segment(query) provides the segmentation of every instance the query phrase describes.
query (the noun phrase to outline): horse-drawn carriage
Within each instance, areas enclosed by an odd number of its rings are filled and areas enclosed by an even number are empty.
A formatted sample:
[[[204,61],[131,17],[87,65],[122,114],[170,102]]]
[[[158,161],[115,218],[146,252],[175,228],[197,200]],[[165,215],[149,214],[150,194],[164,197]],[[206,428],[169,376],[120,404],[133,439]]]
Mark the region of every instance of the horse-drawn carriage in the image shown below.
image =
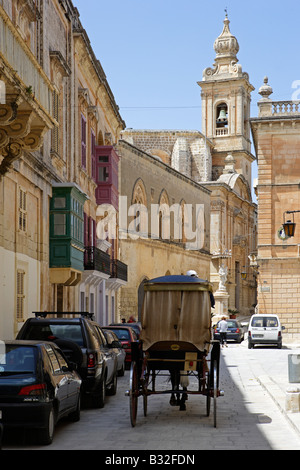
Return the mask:
[[[147,400],[150,395],[161,394],[170,394],[170,405],[178,405],[181,410],[185,410],[188,394],[197,394],[206,396],[206,416],[210,415],[211,402],[213,399],[214,411],[214,424],[216,428],[216,398],[224,393],[219,390],[219,373],[220,345],[218,341],[212,341],[211,332],[211,307],[214,303],[211,284],[196,277],[179,275],[181,276],[164,276],[147,281],[144,286],[144,297],[141,322],[142,328],[139,343],[132,343],[132,360],[130,372],[130,389],[125,393],[129,396],[131,425],[136,425],[138,397],[143,396],[144,417],[147,415]],[[165,390],[156,390],[157,382],[157,376],[166,375],[170,377],[171,389]],[[189,389],[189,380],[192,376],[196,378],[197,390]]]

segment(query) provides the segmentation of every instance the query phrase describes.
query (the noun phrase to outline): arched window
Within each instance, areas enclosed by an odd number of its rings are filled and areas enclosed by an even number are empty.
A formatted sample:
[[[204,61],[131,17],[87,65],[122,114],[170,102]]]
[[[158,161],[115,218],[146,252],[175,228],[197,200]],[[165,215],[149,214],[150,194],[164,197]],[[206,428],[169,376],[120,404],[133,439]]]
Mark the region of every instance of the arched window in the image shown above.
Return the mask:
[[[169,199],[167,194],[165,190],[164,189],[161,193],[159,201],[159,237],[163,239],[170,239],[170,208]]]
[[[142,234],[147,237],[148,233],[148,217],[147,202],[147,198],[145,186],[142,180],[138,179],[135,184],[133,189],[131,205],[132,210],[129,214],[134,216],[134,231],[137,233]]]
[[[226,102],[221,102],[223,103],[218,104],[216,108],[216,135],[218,136],[223,135],[227,135],[228,133],[228,108]]]

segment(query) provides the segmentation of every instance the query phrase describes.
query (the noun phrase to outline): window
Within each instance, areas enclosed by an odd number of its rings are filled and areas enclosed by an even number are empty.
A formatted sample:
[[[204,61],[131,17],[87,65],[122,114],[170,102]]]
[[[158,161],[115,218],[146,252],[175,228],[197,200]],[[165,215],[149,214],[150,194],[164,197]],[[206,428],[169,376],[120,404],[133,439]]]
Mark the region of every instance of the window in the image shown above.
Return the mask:
[[[50,345],[45,345],[45,348],[48,354],[48,356],[50,360],[51,366],[54,374],[56,374],[60,372],[60,365],[58,361],[54,351]]]
[[[81,117],[81,163],[83,168],[86,168],[86,120],[84,116],[82,114]]]
[[[54,153],[59,153],[59,128],[58,126],[54,126],[51,132],[51,151],[56,152]],[[54,118],[58,123],[59,119],[59,98],[58,94],[54,89],[53,94],[53,116]]]
[[[60,352],[61,351],[55,350],[55,353],[57,357],[61,370],[63,370],[63,368],[64,368],[68,369],[68,365],[65,359]]]
[[[25,232],[27,227],[27,208],[26,210],[27,205],[26,196],[27,196],[25,191],[23,191],[20,187],[19,192],[19,230]]]
[[[109,178],[109,172],[108,167],[104,167],[106,166],[102,167],[98,167],[98,182],[107,182]]]
[[[91,175],[94,180],[96,180],[96,160],[95,149],[96,143],[95,134],[92,130],[91,133]]]
[[[16,301],[16,313],[17,321],[23,321],[24,313],[25,292],[24,286],[25,276],[25,272],[22,270],[18,270],[17,273],[17,287],[16,292],[17,296]]]
[[[54,205],[53,205],[55,209],[62,209],[66,207],[66,198],[64,197],[55,197],[54,200]]]
[[[216,111],[216,135],[218,136],[223,135],[227,135],[228,133],[228,108],[226,103],[221,103],[217,106]]]
[[[54,223],[54,235],[60,236],[61,235],[65,235],[66,233],[66,215],[64,214],[55,214],[53,215]]]

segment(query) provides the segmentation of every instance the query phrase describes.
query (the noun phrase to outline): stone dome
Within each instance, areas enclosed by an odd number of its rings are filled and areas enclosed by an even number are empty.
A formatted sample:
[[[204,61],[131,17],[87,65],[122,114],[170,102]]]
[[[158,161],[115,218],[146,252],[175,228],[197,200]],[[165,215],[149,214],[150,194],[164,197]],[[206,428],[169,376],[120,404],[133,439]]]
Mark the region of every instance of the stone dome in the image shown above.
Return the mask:
[[[229,25],[230,22],[226,14],[223,30],[220,36],[215,40],[214,47],[216,54],[216,60],[220,59],[229,58],[230,60],[234,59],[237,60],[236,55],[239,50],[239,45],[237,40],[235,36],[230,32]]]

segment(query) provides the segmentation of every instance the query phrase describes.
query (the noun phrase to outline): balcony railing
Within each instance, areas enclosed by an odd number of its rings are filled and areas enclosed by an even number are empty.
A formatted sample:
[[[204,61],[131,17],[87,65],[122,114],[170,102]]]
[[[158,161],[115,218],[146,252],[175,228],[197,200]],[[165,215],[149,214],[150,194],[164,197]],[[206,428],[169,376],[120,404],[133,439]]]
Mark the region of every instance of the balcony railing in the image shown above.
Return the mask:
[[[272,102],[273,110],[273,115],[287,115],[300,114],[300,101],[276,101]]]
[[[46,112],[52,116],[52,87],[51,82],[30,50],[23,43],[20,35],[16,32],[12,23],[1,6],[0,9],[0,54],[7,62],[19,77],[24,84],[31,89],[36,101],[43,107]]]
[[[111,277],[120,279],[124,281],[127,281],[127,265],[120,261],[120,260],[115,259],[111,261]]]
[[[228,128],[216,128],[216,136],[223,136],[228,135]]]
[[[111,260],[109,255],[96,247],[85,247],[84,258],[84,270],[95,270],[101,272],[110,276],[111,274]]]

